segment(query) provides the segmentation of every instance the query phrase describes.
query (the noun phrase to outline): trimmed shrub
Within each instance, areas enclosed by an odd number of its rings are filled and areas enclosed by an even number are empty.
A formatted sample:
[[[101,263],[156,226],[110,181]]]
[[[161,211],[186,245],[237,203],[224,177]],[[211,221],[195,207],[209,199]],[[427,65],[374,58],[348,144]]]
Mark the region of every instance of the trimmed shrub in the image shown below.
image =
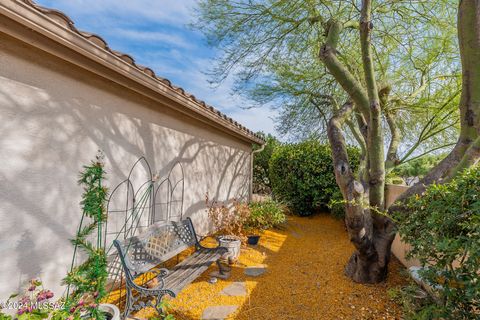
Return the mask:
[[[464,172],[451,182],[443,185],[431,185],[422,196],[413,197],[408,203],[409,214],[397,214],[396,218],[399,222],[399,232],[405,241],[411,244],[410,256],[418,258],[424,266],[425,271],[420,274],[432,287],[437,288],[440,303],[430,308],[431,312],[428,319],[444,318],[449,319],[480,319],[480,313],[480,167],[475,167]]]
[[[275,137],[270,134],[266,135],[260,131],[259,134],[265,138],[266,143],[263,150],[254,154],[253,165],[253,193],[264,194],[271,194],[271,185],[269,173],[269,162],[272,154],[275,149],[280,143]],[[260,146],[254,144],[254,150],[258,150]]]
[[[392,172],[391,171],[392,176],[397,176],[401,178],[406,181],[412,177],[417,177],[421,178],[425,175],[436,165],[442,160],[446,157],[446,154],[442,154],[438,155],[426,155],[420,158],[415,159],[402,164],[394,168]]]
[[[250,211],[250,215],[245,223],[245,227],[249,229],[268,229],[277,226],[282,223],[286,221],[285,209],[283,205],[273,200],[267,200],[269,201],[255,202],[251,202],[249,205]]]
[[[340,196],[338,187],[336,183],[333,168],[333,163],[330,147],[322,144],[316,140],[309,140],[296,144],[284,144],[277,146],[271,157],[269,167],[273,194],[275,198],[287,204],[294,213],[301,215],[309,215],[322,208],[326,208],[332,198]],[[358,167],[359,153],[357,149],[350,148],[349,153],[351,160],[353,171]]]

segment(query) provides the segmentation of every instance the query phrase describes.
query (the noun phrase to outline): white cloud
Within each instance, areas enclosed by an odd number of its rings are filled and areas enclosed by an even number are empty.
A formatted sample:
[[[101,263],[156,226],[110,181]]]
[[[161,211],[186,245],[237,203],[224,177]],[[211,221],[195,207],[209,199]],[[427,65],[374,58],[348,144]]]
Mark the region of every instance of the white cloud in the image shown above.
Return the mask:
[[[188,39],[190,30],[186,30],[186,26],[192,19],[192,15],[195,4],[194,0],[86,0],[37,0],[40,4],[48,7],[60,9],[73,18],[75,23],[87,31],[98,33],[105,36],[110,35],[114,44],[113,49],[121,50],[132,54],[138,63],[151,67],[159,76],[168,78],[198,98],[215,107],[253,131],[263,131],[267,133],[275,133],[273,117],[275,112],[267,107],[261,108],[243,109],[249,106],[248,101],[230,93],[233,86],[233,79],[228,79],[215,89],[210,86],[208,76],[202,72],[208,70],[214,61],[205,56],[212,56],[209,48],[201,47]],[[130,43],[144,42],[140,51],[135,53],[135,48]],[[165,44],[161,50],[154,44],[158,42]],[[146,28],[150,23],[153,28]],[[153,43],[150,48],[148,43]]]
[[[181,48],[187,49],[193,47],[193,45],[180,35],[158,31],[146,31],[130,30],[122,28],[112,30],[119,35],[120,33],[122,38],[131,39],[131,40],[147,42],[160,42],[165,45],[170,45]]]
[[[195,0],[103,0],[41,0],[38,2],[54,7],[61,7],[76,14],[98,15],[105,14],[116,16],[123,16],[132,20],[141,18],[151,20],[160,23],[185,24],[189,22],[192,10],[195,6]]]

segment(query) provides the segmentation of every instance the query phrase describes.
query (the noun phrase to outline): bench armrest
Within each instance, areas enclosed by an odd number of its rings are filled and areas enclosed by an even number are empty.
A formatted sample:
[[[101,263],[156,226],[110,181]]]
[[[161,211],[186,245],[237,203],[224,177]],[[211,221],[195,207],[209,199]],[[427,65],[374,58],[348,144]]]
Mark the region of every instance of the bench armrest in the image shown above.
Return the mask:
[[[170,271],[168,269],[164,268],[153,268],[148,271],[156,274],[156,277],[162,278],[166,277],[169,273]]]
[[[196,246],[196,250],[209,251],[223,251],[227,252],[228,250],[228,249],[224,247],[220,247],[220,245],[216,245],[218,246],[212,248],[208,248],[203,246],[199,243],[197,243]]]

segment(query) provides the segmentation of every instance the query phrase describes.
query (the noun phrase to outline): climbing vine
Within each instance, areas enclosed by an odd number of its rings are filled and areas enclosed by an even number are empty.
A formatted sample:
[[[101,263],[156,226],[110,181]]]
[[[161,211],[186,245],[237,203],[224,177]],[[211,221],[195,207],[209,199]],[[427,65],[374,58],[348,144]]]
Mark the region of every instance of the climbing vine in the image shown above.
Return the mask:
[[[67,297],[67,306],[72,314],[80,308],[90,314],[92,318],[99,319],[104,319],[104,315],[98,308],[100,300],[106,295],[105,286],[108,274],[107,271],[107,260],[103,245],[102,227],[106,220],[106,200],[108,192],[107,188],[101,184],[105,179],[105,175],[103,159],[103,155],[100,151],[95,160],[90,165],[84,166],[84,170],[80,174],[80,178],[77,183],[84,188],[81,204],[83,212],[81,223],[75,238],[70,241],[74,247],[74,257],[78,249],[87,255],[87,259],[80,265],[74,266],[75,258],[73,259],[71,270],[63,280],[72,290],[71,294]],[[90,223],[86,224],[88,218]],[[96,242],[91,240],[96,238]]]

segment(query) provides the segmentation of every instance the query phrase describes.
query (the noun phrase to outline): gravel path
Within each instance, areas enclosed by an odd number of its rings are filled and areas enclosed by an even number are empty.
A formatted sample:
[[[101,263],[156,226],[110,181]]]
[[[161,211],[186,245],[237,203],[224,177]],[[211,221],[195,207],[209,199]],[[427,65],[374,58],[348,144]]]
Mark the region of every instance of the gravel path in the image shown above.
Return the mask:
[[[390,274],[386,283],[375,285],[361,285],[352,282],[343,275],[343,267],[353,251],[342,222],[327,215],[317,215],[308,218],[290,217],[284,230],[268,230],[262,235],[259,245],[243,249],[238,263],[233,267],[231,277],[227,280],[218,279],[215,284],[208,283],[209,273],[215,270],[214,266],[195,282],[182,291],[177,298],[170,301],[171,310],[177,319],[199,319],[213,310],[231,310],[226,319],[252,320],[259,319],[349,319],[401,319],[400,307],[388,298],[387,290],[407,283],[401,272],[403,268],[395,258],[392,262]],[[256,276],[250,276],[244,273],[248,267],[256,267],[265,268],[265,272]],[[246,289],[246,295],[227,294],[233,285]],[[143,314],[141,318],[147,318],[148,314]]]

